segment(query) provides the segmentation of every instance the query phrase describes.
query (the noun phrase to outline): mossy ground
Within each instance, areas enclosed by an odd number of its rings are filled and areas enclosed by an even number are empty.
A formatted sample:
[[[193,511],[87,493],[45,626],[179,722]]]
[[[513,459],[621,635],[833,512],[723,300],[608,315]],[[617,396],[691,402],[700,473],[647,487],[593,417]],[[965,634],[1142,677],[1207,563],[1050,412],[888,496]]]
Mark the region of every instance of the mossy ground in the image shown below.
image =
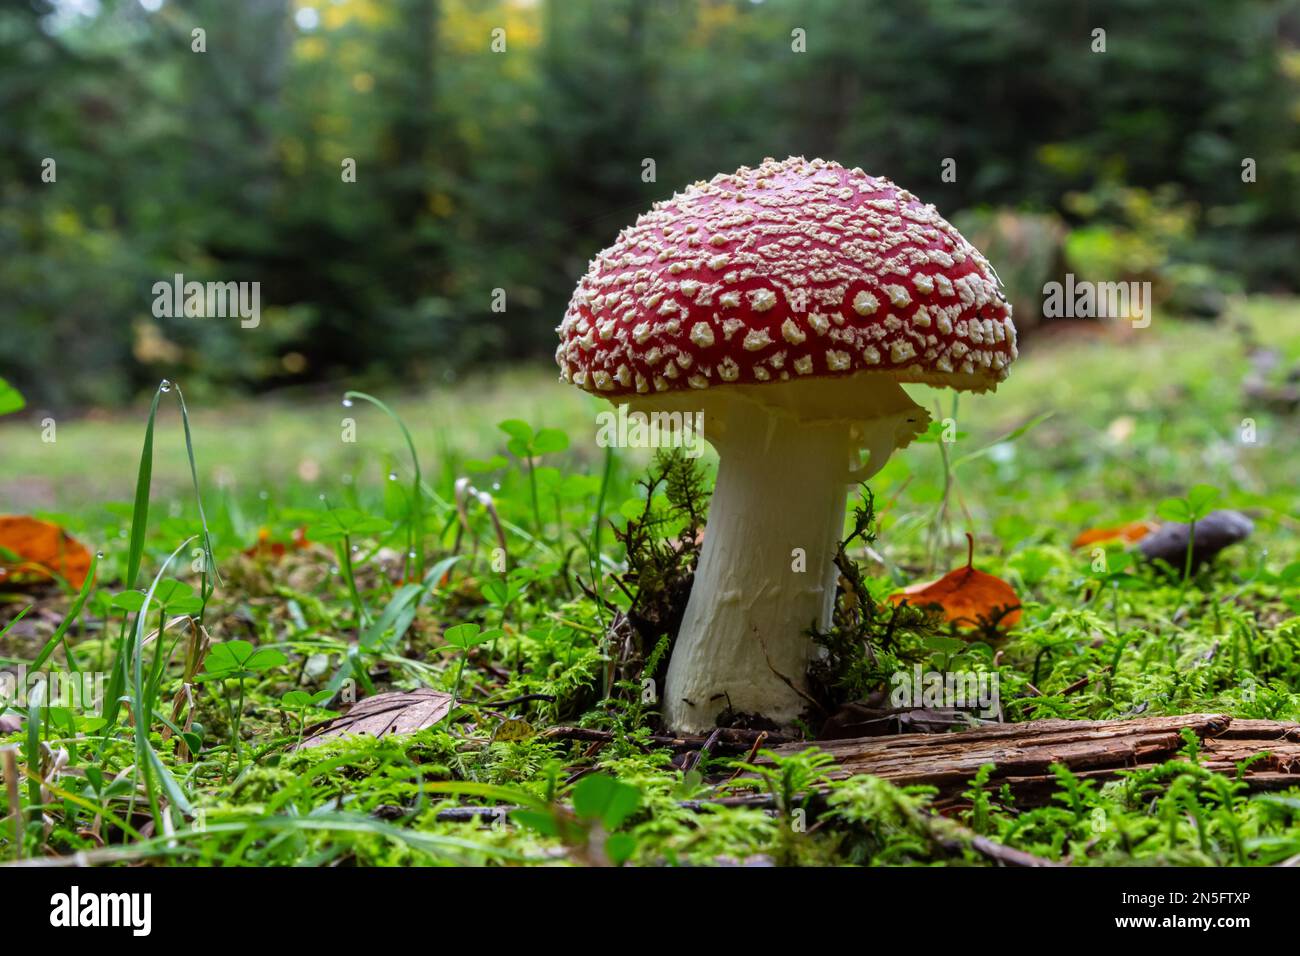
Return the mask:
[[[811,751],[755,776],[734,777],[740,757],[707,755],[688,770],[651,739],[655,714],[638,678],[662,665],[662,641],[639,642],[632,655],[604,638],[637,593],[613,580],[624,571],[623,539],[606,524],[596,540],[597,513],[620,529],[646,511],[637,489],[652,465],[645,455],[621,452],[607,463],[593,442],[597,404],[541,372],[515,371],[410,397],[374,388],[411,426],[425,484],[419,520],[425,572],[454,551],[461,556],[400,612],[413,537],[413,464],[395,423],[370,404],[313,396],[216,406],[187,394],[206,515],[221,579],[202,617],[213,642],[246,640],[285,659],[242,680],[224,679],[193,685],[194,756],[183,760],[160,718],[145,742],[119,717],[113,727],[47,713],[9,737],[24,768],[25,846],[15,846],[12,820],[0,828],[0,856],[96,851],[106,858],[213,864],[698,863],[762,860],[785,864],[982,863],[925,810],[929,795],[863,778],[833,785],[815,807],[806,798],[823,783],[824,760]],[[877,526],[872,551],[853,545],[871,600],[964,562],[966,531],[976,536],[976,567],[1010,580],[1024,603],[1023,620],[1005,640],[936,646],[917,633],[896,657],[997,674],[1005,719],[1089,719],[1201,712],[1300,721],[1299,422],[1245,394],[1247,356],[1235,323],[1193,324],[1158,318],[1151,328],[1118,334],[1080,328],[1037,336],[997,395],[952,397],[918,388],[918,398],[957,425],[956,445],[914,444],[873,480]],[[1264,796],[1199,768],[1191,745],[1184,759],[1101,786],[1061,773],[1058,798],[1048,808],[1020,809],[1011,795],[974,780],[956,821],[1005,845],[1074,864],[1159,863],[1267,865],[1300,854],[1300,787]],[[66,638],[82,671],[112,670],[133,615],[111,604],[128,572],[144,412],[137,418],[59,422],[56,442],[42,442],[36,421],[3,424],[6,509],[48,516],[104,555],[96,585]],[[1080,529],[1153,517],[1158,503],[1199,483],[1220,489],[1219,505],[1249,511],[1257,529],[1187,585],[1138,566],[1124,588],[1101,587],[1091,554],[1069,548]],[[349,678],[364,692],[424,686],[452,691],[463,661],[462,706],[449,723],[399,739],[347,739],[295,752],[300,724],[329,714],[284,702],[292,690],[336,694]],[[157,423],[150,517],[138,587],[147,587],[169,553],[200,529],[176,407],[164,396]],[[67,611],[71,596],[51,589],[0,643],[2,665],[31,662]],[[1300,358],[1300,306],[1259,298],[1237,315],[1292,363]],[[175,656],[156,684],[155,712],[171,720],[190,629],[182,621]],[[505,820],[450,821],[438,812],[457,805],[525,807]],[[466,621],[500,635],[467,651],[448,644],[443,632]],[[683,804],[750,789],[772,795],[769,808]],[[260,536],[287,543],[300,527],[311,544],[279,556],[244,553]],[[543,732],[560,724],[609,731],[605,743],[546,739]],[[466,506],[467,531],[454,505],[460,477],[491,497]],[[164,575],[201,587],[188,545]],[[531,736],[493,739],[508,718],[526,719]],[[677,541],[688,523],[677,516],[655,526],[662,541]],[[1018,437],[962,460],[1046,412],[1052,415]],[[1,623],[33,597],[8,595]],[[529,433],[497,429],[502,420],[526,420]],[[68,753],[58,775],[47,773],[61,749]],[[652,508],[671,509],[666,488]]]

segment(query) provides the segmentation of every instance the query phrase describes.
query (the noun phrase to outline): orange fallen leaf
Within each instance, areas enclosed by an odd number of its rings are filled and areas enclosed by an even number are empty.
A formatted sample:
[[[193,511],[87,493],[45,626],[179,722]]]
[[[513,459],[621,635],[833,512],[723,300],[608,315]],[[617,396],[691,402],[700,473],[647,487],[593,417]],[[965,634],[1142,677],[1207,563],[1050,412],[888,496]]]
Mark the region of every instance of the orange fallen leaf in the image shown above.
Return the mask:
[[[967,565],[949,572],[934,582],[912,585],[889,596],[889,602],[897,604],[905,600],[914,606],[939,605],[944,611],[946,620],[967,627],[977,626],[982,619],[988,620],[1004,609],[1014,608],[997,619],[999,628],[1008,628],[1019,622],[1021,615],[1019,598],[1007,581],[973,568],[973,536],[967,533],[969,548]]]
[[[1072,543],[1072,547],[1077,549],[1091,545],[1120,540],[1130,543],[1136,542],[1157,528],[1158,524],[1147,521],[1136,521],[1122,525],[1088,529],[1078,535]]]
[[[290,550],[303,550],[311,544],[306,538],[305,527],[296,528],[293,532],[291,541],[287,543],[271,540],[269,531],[264,527],[259,529],[258,538],[256,543],[243,551],[243,554],[249,557],[268,557],[280,560]]]
[[[91,556],[87,549],[55,524],[28,517],[0,515],[0,563],[5,583],[23,584],[54,579],[56,575],[64,578],[71,587],[79,589],[83,584],[89,572]]]

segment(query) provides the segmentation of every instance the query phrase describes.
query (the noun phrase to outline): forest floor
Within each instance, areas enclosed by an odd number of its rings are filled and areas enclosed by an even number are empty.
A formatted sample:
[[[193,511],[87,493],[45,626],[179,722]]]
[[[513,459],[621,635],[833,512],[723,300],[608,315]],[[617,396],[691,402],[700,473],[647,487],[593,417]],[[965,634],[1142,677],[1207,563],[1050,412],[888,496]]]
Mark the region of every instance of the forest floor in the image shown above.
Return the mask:
[[[797,748],[743,729],[700,743],[663,737],[644,676],[662,674],[666,642],[628,630],[645,607],[622,543],[632,526],[636,566],[679,573],[691,550],[661,547],[690,526],[677,493],[638,484],[662,468],[640,451],[606,456],[594,441],[599,403],[542,371],[522,369],[424,390],[409,381],[371,390],[396,416],[360,396],[312,394],[215,404],[184,394],[210,548],[206,548],[175,387],[159,395],[158,411],[53,422],[55,441],[42,441],[41,415],[0,423],[0,511],[50,520],[101,557],[85,587],[25,587],[0,594],[0,668],[100,675],[106,690],[103,712],[24,698],[0,714],[0,752],[22,774],[21,813],[0,820],[0,861],[85,851],[90,860],[222,865],[515,863],[774,864],[1059,862],[1272,865],[1300,855],[1300,786],[1263,791],[1208,765],[1194,734],[1178,752],[1101,780],[1050,766],[1053,791],[1030,802],[977,766],[957,791],[834,771],[842,744]],[[1240,720],[1300,721],[1300,412],[1287,403],[1285,370],[1300,363],[1300,302],[1252,298],[1230,322],[1194,323],[1159,318],[1145,330],[1071,325],[1030,337],[1008,381],[992,396],[914,390],[939,423],[872,480],[875,542],[849,549],[865,577],[865,607],[882,610],[890,593],[966,564],[966,532],[974,537],[974,565],[1014,587],[1023,615],[1007,632],[936,632],[933,620],[887,638],[868,619],[826,698],[840,705],[881,693],[892,667],[981,674],[995,683],[1004,722],[1224,715]],[[1157,519],[1199,485],[1195,495],[1250,515],[1254,533],[1185,580],[1135,560],[1122,543],[1108,543],[1104,560],[1070,542],[1086,529]],[[420,689],[393,704],[415,732],[374,737],[337,733],[350,699]],[[362,704],[342,720],[372,730],[399,714],[364,717]],[[147,421],[152,423],[152,470],[140,470]]]

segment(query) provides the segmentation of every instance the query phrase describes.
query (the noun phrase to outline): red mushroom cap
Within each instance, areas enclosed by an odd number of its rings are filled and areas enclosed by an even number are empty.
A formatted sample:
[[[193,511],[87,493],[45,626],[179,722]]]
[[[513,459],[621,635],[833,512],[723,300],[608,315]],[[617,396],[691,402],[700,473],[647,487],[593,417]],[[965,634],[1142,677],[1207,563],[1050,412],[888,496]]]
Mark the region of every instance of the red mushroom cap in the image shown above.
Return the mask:
[[[936,210],[887,180],[825,161],[793,157],[701,181],[652,208],[595,258],[578,286],[559,329],[561,343],[556,355],[563,379],[608,398],[741,383],[758,383],[879,372],[902,382],[925,382],[980,392],[997,386],[1017,353],[1011,313],[991,265]]]

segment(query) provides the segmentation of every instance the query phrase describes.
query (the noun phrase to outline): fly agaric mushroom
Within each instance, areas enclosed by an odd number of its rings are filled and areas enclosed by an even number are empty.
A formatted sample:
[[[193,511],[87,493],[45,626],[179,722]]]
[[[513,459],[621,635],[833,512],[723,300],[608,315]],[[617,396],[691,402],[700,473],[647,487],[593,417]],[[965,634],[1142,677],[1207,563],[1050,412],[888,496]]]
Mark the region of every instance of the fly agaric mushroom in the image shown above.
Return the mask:
[[[562,320],[557,358],[563,380],[641,413],[703,412],[705,435],[721,458],[691,595],[669,664],[663,714],[668,727],[685,732],[707,731],[725,709],[787,726],[805,709],[806,672],[815,648],[807,631],[830,626],[838,577],[833,558],[844,529],[848,486],[868,479],[927,426],[930,417],[899,385],[909,381],[980,392],[994,389],[1017,354],[1010,311],[990,264],[937,211],[887,180],[818,159],[788,158],[701,181],[655,206],[592,261]]]

